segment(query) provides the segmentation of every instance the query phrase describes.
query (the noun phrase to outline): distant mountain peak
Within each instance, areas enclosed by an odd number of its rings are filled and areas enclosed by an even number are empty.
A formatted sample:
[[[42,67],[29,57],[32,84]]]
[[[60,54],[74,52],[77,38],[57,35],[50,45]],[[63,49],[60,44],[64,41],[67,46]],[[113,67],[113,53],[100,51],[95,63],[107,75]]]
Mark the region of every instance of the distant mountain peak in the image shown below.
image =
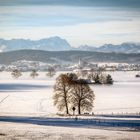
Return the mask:
[[[66,40],[61,38],[57,36],[53,36],[55,37],[51,37],[38,40],[22,39],[16,39],[6,40],[0,39],[0,50],[2,51],[11,51],[15,50],[28,49],[36,49],[40,50],[55,51],[59,51],[70,50],[72,49],[70,45]],[[7,46],[4,48],[1,46]],[[1,49],[3,48],[3,50]]]
[[[140,53],[140,43],[136,43],[130,42],[132,43],[126,42],[123,43],[118,45],[108,44],[104,44],[103,46],[97,47],[99,48],[92,46],[94,47],[86,45],[82,46],[78,46],[80,47],[77,49],[86,51],[88,50],[89,51],[104,52],[109,52],[124,53]]]

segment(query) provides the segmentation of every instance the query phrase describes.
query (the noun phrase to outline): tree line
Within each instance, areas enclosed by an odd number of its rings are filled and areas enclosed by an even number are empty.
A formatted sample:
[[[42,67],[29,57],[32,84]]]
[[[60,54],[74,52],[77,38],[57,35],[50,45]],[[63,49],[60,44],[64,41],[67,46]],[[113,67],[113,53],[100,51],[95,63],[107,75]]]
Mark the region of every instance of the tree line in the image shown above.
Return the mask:
[[[22,72],[18,69],[13,69],[15,70],[12,70],[11,74],[13,78],[17,79],[18,78],[22,76]],[[46,71],[47,72],[46,75],[48,77],[53,77],[56,73],[55,69],[53,67],[49,67]],[[39,76],[39,74],[36,69],[33,69],[30,74],[30,78],[31,76],[34,80],[34,78]]]
[[[78,77],[79,77],[83,78],[87,80],[87,82],[91,84],[91,83],[94,84],[113,84],[113,80],[110,74],[107,74],[102,71],[103,70],[98,70],[96,71],[92,69],[90,71],[84,70],[79,70],[81,71],[77,73]]]
[[[81,70],[80,72],[76,73],[76,75],[80,78],[85,79],[88,83],[93,84],[113,84],[113,80],[110,74],[106,74],[101,71],[96,71],[92,70],[88,72],[88,71]],[[46,75],[48,77],[53,77],[56,73],[55,69],[53,67],[49,67],[46,71],[47,72]],[[20,70],[16,69],[14,69],[11,74],[13,78],[17,78],[16,79],[22,76],[22,72]],[[31,72],[30,76],[34,79],[35,77],[39,76],[39,75],[36,69],[33,69]]]

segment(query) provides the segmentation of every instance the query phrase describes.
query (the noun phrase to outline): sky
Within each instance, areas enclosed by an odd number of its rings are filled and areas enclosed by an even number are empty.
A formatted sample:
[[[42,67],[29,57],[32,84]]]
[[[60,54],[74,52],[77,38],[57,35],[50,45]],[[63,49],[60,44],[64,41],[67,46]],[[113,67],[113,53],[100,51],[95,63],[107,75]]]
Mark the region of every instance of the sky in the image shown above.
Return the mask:
[[[104,44],[120,44],[124,42],[140,42],[140,0],[0,0],[0,38],[6,39],[21,38],[36,40],[50,37],[54,36],[58,36],[67,40],[73,47],[77,47],[81,45],[100,46]]]

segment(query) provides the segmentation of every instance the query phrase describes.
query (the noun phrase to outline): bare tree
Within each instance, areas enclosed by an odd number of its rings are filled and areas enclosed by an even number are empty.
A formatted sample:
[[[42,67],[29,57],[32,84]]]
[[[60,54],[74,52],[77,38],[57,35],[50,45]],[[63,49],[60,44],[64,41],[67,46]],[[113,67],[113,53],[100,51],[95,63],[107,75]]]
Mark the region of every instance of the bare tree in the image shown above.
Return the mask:
[[[55,83],[54,89],[55,95],[53,97],[54,101],[54,105],[57,106],[58,110],[61,111],[65,110],[67,115],[68,113],[69,115],[69,108],[68,104],[70,103],[70,96],[69,92],[71,88],[70,85],[70,79],[68,75],[69,74],[61,74],[56,80],[56,85]]]
[[[36,70],[32,70],[31,74],[29,75],[33,78],[34,78],[38,76],[39,75]]]
[[[93,102],[95,98],[95,96],[93,92],[87,83],[84,79],[80,79],[76,81],[74,85],[73,83],[73,87],[71,91],[71,102],[73,105],[74,106],[78,108],[78,114],[81,114],[81,110],[86,111],[91,111],[93,106]]]
[[[20,70],[16,69],[14,69],[11,74],[13,78],[17,78],[16,79],[20,77],[21,75],[22,77],[22,74]]]
[[[53,77],[54,76],[56,72],[54,68],[53,67],[49,67],[47,70],[47,74],[46,75],[50,77]]]
[[[81,114],[81,111],[91,111],[91,110],[93,106],[94,97],[95,97],[93,92],[89,86],[86,80],[82,79],[78,79],[76,74],[71,73],[69,74],[62,74],[56,79],[56,83],[54,87],[54,89],[55,95],[53,97],[54,101],[54,105],[61,111],[65,110],[67,115],[68,113],[69,115],[69,111],[70,107],[72,109],[76,107],[78,108],[78,114]]]

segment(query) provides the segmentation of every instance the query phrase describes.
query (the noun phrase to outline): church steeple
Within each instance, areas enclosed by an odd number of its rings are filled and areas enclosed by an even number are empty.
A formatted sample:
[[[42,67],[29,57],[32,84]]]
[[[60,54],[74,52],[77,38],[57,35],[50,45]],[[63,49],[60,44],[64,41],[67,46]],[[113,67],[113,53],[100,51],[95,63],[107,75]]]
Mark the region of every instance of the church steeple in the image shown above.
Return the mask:
[[[79,58],[79,67],[81,67],[81,58]]]

